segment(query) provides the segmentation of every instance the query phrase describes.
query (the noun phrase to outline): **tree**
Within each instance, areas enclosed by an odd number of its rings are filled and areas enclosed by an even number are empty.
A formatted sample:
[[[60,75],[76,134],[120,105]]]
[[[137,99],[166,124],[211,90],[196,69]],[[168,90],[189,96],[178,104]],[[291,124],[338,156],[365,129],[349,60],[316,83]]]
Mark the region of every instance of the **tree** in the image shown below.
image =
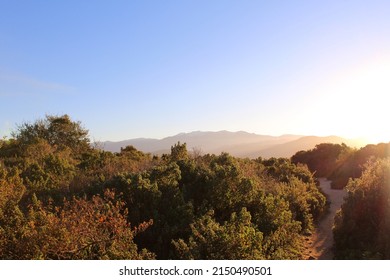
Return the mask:
[[[72,151],[74,155],[79,155],[83,152],[90,150],[90,141],[88,137],[88,131],[82,127],[80,122],[73,122],[68,115],[56,116],[47,115],[44,120],[39,120],[34,123],[24,123],[18,127],[17,131],[13,133],[13,137],[23,146],[35,143],[40,139],[44,139],[50,145],[61,151],[62,149],[68,148]]]
[[[307,151],[301,151],[292,156],[291,161],[296,164],[301,163],[305,164],[309,167],[310,171],[315,172],[317,177],[329,177],[333,172],[336,166],[336,162],[340,155],[351,149],[343,143],[343,144],[322,143],[317,145],[314,149]]]
[[[110,184],[115,187],[118,191],[123,193],[124,200],[129,211],[129,219],[131,223],[135,223],[151,219],[153,220],[153,224],[148,231],[135,238],[137,244],[148,249],[156,254],[159,259],[166,259],[171,258],[173,248],[170,240],[183,236],[187,236],[189,232],[189,225],[193,219],[193,211],[191,203],[185,202],[182,191],[179,187],[179,182],[181,178],[181,172],[179,166],[174,162],[164,162],[143,173],[135,173],[122,174],[114,177]]]
[[[370,258],[390,259],[390,165],[390,159],[386,159],[368,163],[361,177],[350,181],[347,187],[348,194],[342,207],[335,220],[334,234],[336,258],[345,259],[372,259]]]
[[[171,159],[174,161],[186,160],[190,157],[189,156],[187,149],[186,143],[182,144],[179,141],[178,143],[171,147]]]
[[[173,241],[178,257],[184,259],[264,259],[263,248],[263,236],[261,232],[257,230],[251,222],[251,214],[244,208],[238,213],[232,213],[230,220],[221,225],[212,218],[214,214],[212,210],[194,222],[191,226],[192,233],[187,242],[182,239]]]

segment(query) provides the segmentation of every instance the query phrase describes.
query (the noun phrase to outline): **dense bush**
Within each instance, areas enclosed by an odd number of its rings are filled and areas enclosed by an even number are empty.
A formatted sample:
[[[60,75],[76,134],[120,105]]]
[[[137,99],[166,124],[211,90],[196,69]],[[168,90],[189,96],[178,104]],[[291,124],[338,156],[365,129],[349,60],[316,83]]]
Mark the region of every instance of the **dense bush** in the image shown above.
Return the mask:
[[[34,123],[20,125],[11,139],[0,141],[0,259],[167,259],[172,258],[197,259],[301,259],[303,236],[312,230],[314,222],[325,208],[325,198],[317,188],[311,172],[303,165],[296,165],[287,159],[253,160],[236,158],[224,153],[220,155],[202,155],[188,152],[185,144],[178,143],[172,147],[171,153],[159,157],[144,153],[131,146],[123,148],[117,153],[107,152],[91,147],[86,129],[66,116],[49,116]]]
[[[367,164],[361,178],[350,181],[347,187],[348,195],[341,209],[336,218],[334,232],[336,258],[347,259],[390,259],[390,159],[385,159]]]
[[[306,164],[311,171],[314,172],[316,177],[325,177],[332,181],[332,188],[341,189],[346,186],[350,178],[359,178],[362,174],[363,168],[367,161],[375,159],[382,159],[388,157],[390,153],[390,143],[382,143],[375,145],[368,145],[357,150],[349,147],[344,144],[323,144],[317,145],[314,149],[306,151],[299,151],[291,159],[294,164]]]

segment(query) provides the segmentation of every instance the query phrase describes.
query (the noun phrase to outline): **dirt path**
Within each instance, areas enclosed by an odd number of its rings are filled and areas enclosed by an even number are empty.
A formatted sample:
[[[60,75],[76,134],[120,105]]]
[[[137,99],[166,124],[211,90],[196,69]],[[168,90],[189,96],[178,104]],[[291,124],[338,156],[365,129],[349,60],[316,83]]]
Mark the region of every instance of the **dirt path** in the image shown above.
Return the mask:
[[[311,236],[306,239],[307,243],[306,247],[306,251],[304,255],[304,259],[310,259],[329,260],[333,259],[333,254],[332,250],[333,242],[333,237],[332,230],[334,219],[336,213],[340,208],[343,202],[343,199],[346,194],[346,190],[337,190],[331,189],[331,181],[324,179],[320,179],[320,186],[323,191],[328,197],[330,203],[330,207],[328,213],[323,217],[315,231],[312,236]]]

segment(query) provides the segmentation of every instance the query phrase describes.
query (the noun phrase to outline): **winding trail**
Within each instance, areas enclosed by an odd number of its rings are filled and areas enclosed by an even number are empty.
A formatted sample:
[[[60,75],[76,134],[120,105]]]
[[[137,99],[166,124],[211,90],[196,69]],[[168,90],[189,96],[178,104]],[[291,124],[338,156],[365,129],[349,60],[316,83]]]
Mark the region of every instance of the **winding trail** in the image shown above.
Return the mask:
[[[341,190],[331,189],[331,182],[321,177],[320,182],[320,187],[327,196],[330,203],[330,206],[328,211],[319,223],[315,231],[311,236],[306,239],[306,247],[304,255],[304,259],[310,259],[329,260],[333,259],[333,254],[332,250],[333,244],[333,235],[332,230],[334,219],[336,213],[340,208],[343,202],[343,200],[346,194],[346,190]]]

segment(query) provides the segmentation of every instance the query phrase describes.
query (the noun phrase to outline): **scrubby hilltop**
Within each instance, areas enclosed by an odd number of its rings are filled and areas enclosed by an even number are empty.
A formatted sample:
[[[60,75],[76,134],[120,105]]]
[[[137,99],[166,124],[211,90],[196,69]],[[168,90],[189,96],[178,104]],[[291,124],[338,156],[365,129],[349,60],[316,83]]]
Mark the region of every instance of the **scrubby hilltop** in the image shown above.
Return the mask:
[[[186,144],[175,143],[169,152],[161,156],[153,156],[128,145],[116,154],[91,147],[88,132],[81,124],[65,116],[50,116],[32,123],[25,123],[17,128],[12,139],[0,141],[0,259],[233,259],[300,259],[302,255],[303,237],[313,229],[314,222],[325,209],[325,198],[317,188],[311,172],[305,166],[292,164],[288,159],[253,160],[236,158],[226,153],[204,155],[188,152]]]
[[[317,186],[314,175],[330,177],[337,187],[349,181],[347,198],[337,218],[335,226],[335,257],[340,258],[389,258],[388,238],[389,234],[389,158],[390,144],[369,145],[358,150],[343,144],[319,144],[313,149],[296,153],[292,158],[239,158],[226,153],[206,154],[188,149],[186,143],[175,143],[166,154],[154,155],[140,151],[130,145],[114,153],[96,148],[91,145],[87,130],[68,116],[53,116],[17,127],[11,139],[0,140],[0,259],[302,259],[304,251],[304,241],[313,231],[318,220],[326,208],[326,198]]]

